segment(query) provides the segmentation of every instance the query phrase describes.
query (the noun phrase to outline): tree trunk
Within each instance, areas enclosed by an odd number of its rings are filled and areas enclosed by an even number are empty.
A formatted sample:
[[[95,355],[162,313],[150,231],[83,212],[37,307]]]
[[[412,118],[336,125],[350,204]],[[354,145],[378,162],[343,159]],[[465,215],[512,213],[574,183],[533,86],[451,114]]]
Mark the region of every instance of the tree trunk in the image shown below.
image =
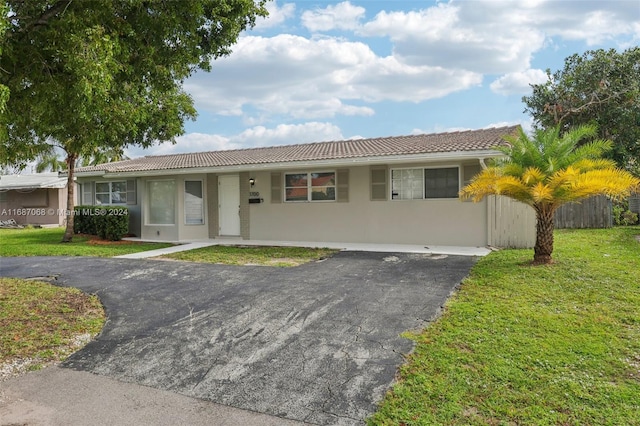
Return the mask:
[[[554,230],[554,216],[555,208],[548,206],[538,206],[535,208],[536,212],[536,242],[534,248],[534,259],[533,263],[538,265],[543,264],[549,264],[553,261],[551,255],[553,251],[554,238],[553,234]]]
[[[66,159],[67,163],[68,178],[67,179],[67,197],[66,220],[66,229],[62,241],[64,243],[71,242],[74,234],[74,195],[75,191],[74,172],[76,159],[76,155],[72,154],[68,154]]]

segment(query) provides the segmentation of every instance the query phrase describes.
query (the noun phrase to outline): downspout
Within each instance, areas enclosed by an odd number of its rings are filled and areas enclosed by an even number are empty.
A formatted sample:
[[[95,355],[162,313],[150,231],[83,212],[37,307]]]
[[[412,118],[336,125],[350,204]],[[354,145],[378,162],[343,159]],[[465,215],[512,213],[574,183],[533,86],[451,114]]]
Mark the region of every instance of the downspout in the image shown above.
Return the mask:
[[[491,202],[491,197],[487,201],[487,245],[491,247],[493,244],[493,227],[495,219],[495,209],[492,209]],[[485,161],[485,158],[479,158],[479,162],[482,169],[485,170],[488,168]]]

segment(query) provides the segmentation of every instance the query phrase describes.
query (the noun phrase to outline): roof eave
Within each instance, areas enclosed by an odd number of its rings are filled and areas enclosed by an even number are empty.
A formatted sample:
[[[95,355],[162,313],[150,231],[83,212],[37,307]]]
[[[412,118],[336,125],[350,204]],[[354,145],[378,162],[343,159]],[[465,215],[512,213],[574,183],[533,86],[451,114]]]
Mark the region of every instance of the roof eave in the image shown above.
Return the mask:
[[[491,149],[487,150],[460,151],[435,153],[359,157],[319,160],[309,160],[224,166],[214,166],[134,171],[103,171],[77,172],[75,177],[102,177],[106,178],[117,177],[121,178],[155,176],[177,175],[207,173],[227,173],[251,171],[298,169],[303,168],[341,167],[371,165],[395,164],[408,163],[457,161],[473,159],[485,159],[502,155],[499,151]]]

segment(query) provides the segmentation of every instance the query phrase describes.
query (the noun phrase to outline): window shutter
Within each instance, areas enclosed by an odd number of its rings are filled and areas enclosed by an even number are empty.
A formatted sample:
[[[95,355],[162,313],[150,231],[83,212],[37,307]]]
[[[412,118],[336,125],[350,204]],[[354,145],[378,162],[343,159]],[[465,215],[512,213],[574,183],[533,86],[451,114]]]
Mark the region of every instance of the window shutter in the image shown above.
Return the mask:
[[[387,201],[387,167],[371,167],[370,171],[371,177],[371,191],[370,196],[372,201]]]
[[[271,173],[271,203],[282,203],[282,173]]]
[[[132,180],[127,180],[126,183],[127,192],[126,195],[127,205],[133,205],[137,204],[136,187],[136,180],[134,179]]]
[[[336,187],[337,193],[336,201],[341,202],[349,202],[349,169],[338,169],[337,172],[337,183]]]
[[[86,182],[82,184],[82,196],[81,203],[84,205],[95,205],[94,186],[94,182]]]

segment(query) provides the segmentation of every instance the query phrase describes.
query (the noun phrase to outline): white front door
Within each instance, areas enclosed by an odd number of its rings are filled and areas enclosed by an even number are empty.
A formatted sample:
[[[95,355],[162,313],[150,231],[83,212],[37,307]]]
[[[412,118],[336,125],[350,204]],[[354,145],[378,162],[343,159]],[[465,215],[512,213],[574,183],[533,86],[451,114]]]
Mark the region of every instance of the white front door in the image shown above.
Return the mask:
[[[219,191],[218,190],[219,210],[219,235],[224,236],[240,236],[240,217],[239,213],[240,205],[240,187],[238,175],[224,175],[218,177]]]

